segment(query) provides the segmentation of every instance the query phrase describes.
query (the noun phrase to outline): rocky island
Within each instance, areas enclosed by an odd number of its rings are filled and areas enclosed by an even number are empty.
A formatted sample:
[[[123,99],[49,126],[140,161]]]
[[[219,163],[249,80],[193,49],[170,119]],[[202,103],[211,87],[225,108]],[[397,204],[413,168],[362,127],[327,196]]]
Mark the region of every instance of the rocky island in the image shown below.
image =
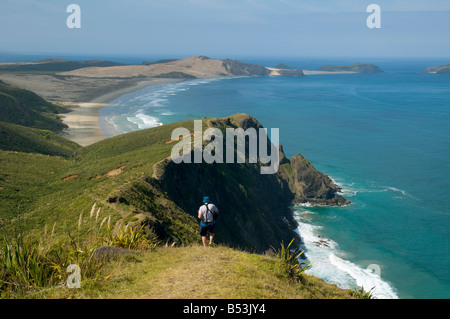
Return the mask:
[[[435,66],[427,68],[421,72],[425,73],[444,74],[450,74],[450,65],[438,65],[440,66]]]
[[[346,65],[326,65],[320,68],[319,67],[319,71],[335,72],[342,72],[363,73],[383,73],[384,71],[380,68],[377,66],[373,64],[359,63],[354,63],[356,64]]]

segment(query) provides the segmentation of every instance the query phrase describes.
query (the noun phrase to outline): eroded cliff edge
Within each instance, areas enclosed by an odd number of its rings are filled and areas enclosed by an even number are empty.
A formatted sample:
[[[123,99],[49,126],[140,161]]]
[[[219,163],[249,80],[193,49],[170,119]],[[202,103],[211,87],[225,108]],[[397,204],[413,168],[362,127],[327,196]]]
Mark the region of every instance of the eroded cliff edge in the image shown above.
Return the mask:
[[[280,147],[280,168],[276,174],[268,175],[260,175],[260,164],[240,164],[236,163],[228,164],[184,163],[176,164],[168,159],[160,164],[159,173],[157,177],[162,191],[179,207],[188,214],[195,217],[203,196],[208,195],[219,208],[221,213],[217,226],[216,237],[219,242],[223,242],[233,246],[261,252],[278,246],[282,241],[286,243],[295,238],[299,244],[300,238],[296,232],[297,224],[293,216],[291,208],[292,203],[304,203],[308,202],[314,205],[346,205],[351,203],[337,193],[340,189],[328,176],[316,170],[311,163],[299,154],[288,159]],[[237,114],[229,117],[217,119],[209,119],[207,125],[223,129],[227,127],[247,129],[251,127],[258,128],[263,127],[257,120],[246,114]]]

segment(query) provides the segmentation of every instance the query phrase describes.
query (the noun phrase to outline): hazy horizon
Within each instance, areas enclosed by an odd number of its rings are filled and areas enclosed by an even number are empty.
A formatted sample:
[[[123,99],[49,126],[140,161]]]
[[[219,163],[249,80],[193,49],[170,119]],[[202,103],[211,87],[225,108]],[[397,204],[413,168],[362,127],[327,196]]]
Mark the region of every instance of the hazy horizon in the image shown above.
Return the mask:
[[[125,0],[99,1],[75,0],[68,1],[52,0],[38,1],[24,0],[2,0],[0,4],[0,28],[7,31],[2,38],[0,53],[7,54],[67,56],[144,56],[180,58],[197,55],[204,55],[216,58],[237,57],[273,57],[396,58],[450,58],[450,42],[446,33],[450,28],[450,2],[442,0],[421,1],[417,0],[378,1],[372,0],[324,0],[319,3],[312,0],[297,1],[285,0],[242,1],[230,0]],[[366,12],[367,5],[377,3],[381,9],[381,29],[369,29],[365,22],[371,13]],[[81,28],[69,29],[65,23],[70,14],[65,11],[71,2],[81,7]]]

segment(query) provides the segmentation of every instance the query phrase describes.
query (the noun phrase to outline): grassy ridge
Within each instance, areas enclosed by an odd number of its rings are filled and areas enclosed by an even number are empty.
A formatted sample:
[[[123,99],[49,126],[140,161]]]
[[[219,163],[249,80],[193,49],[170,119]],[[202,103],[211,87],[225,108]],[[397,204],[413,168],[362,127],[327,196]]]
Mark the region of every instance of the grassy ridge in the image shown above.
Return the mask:
[[[30,91],[8,85],[0,81],[0,122],[5,122],[29,127],[33,128],[49,130],[54,132],[58,132],[67,127],[56,114],[67,112],[68,111],[64,108],[48,102],[43,99],[34,93]]]
[[[82,61],[51,60],[47,60],[34,63],[24,64],[10,64],[0,65],[0,72],[29,73],[54,73],[61,72],[70,71],[82,68],[91,67],[104,67],[124,65],[123,63],[119,63],[115,62],[98,60]]]
[[[46,224],[51,225],[57,221],[56,234],[73,231],[76,227],[80,213],[86,213],[94,203],[99,202],[99,207],[103,207],[102,218],[107,214],[111,215],[114,223],[123,218],[137,220],[141,209],[119,202],[113,202],[115,197],[133,196],[133,190],[143,185],[155,191],[146,181],[153,174],[153,165],[170,155],[172,144],[164,144],[179,123],[114,137],[79,150],[77,155],[72,158],[2,151],[0,153],[0,162],[2,166],[0,173],[0,199],[3,204],[0,208],[0,218],[14,219],[18,214],[23,215],[25,231],[40,233]],[[164,194],[159,193],[154,196],[153,204],[160,200],[164,201]],[[191,121],[181,125],[192,126]]]
[[[74,153],[80,146],[74,142],[73,142],[62,137],[51,131],[32,128],[8,123],[0,122],[0,149],[2,150],[23,152],[30,153],[39,153],[49,155],[68,157],[72,156]]]

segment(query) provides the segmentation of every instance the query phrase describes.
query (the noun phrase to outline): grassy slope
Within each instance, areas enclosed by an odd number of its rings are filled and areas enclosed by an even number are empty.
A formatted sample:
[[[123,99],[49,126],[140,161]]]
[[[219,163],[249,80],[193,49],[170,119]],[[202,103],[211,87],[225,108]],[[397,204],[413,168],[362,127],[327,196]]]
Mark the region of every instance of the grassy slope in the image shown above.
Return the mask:
[[[56,134],[50,131],[46,130],[37,129],[9,123],[0,122],[0,149],[5,150],[32,153],[38,153],[47,155],[51,155],[69,157],[74,154],[75,150],[81,147],[79,145]]]
[[[7,85],[1,82],[0,83],[0,121],[29,127],[33,128],[49,130],[54,132],[58,132],[67,127],[56,114],[68,111],[62,107],[53,104],[46,101],[34,93],[30,91]]]
[[[40,63],[18,64],[12,64],[0,65],[0,72],[29,73],[45,73],[43,74],[61,72],[74,70],[87,67],[105,67],[123,65],[125,64],[115,62],[98,60],[84,61],[68,61],[62,60],[56,61],[49,60],[45,61],[41,61]]]
[[[127,299],[131,298],[196,299],[206,299],[210,298],[219,299],[269,299],[356,298],[355,293],[349,290],[343,290],[314,277],[305,275],[301,283],[290,279],[279,260],[273,257],[247,253],[222,246],[211,248],[206,248],[195,246],[173,248],[169,247],[162,247],[150,252],[146,252],[136,256],[128,256],[112,262],[105,267],[95,283],[91,280],[84,281],[80,290],[74,289],[58,288],[45,292],[43,296],[36,297],[54,297]]]
[[[169,156],[173,145],[163,143],[169,140],[173,129],[179,125],[192,129],[192,120],[184,124],[180,123],[159,127],[149,130],[135,132],[105,140],[80,150],[78,155],[71,159],[65,159],[60,157],[2,151],[0,153],[0,162],[2,166],[0,173],[0,199],[3,204],[0,208],[0,218],[11,219],[21,213],[25,230],[38,233],[43,231],[45,225],[52,225],[57,222],[56,231],[60,233],[75,232],[80,213],[88,214],[93,203],[100,202],[98,207],[102,207],[102,218],[111,214],[114,222],[120,219],[134,218],[136,214],[126,205],[118,203],[107,204],[106,200],[113,192],[134,182],[138,184],[143,176],[152,176],[154,164]],[[120,174],[110,176],[106,175],[112,171],[125,165]]]

